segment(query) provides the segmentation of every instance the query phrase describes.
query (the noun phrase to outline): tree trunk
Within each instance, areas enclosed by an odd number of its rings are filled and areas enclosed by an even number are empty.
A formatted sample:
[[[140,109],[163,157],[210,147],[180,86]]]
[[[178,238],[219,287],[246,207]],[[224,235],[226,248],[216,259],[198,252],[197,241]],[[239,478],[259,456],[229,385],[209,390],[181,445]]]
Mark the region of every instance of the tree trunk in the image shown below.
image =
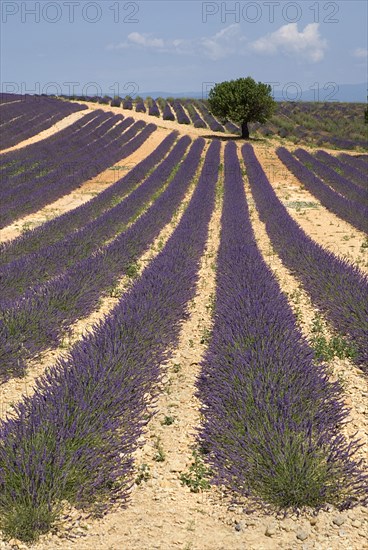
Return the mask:
[[[247,122],[243,122],[241,126],[242,134],[242,138],[245,139],[249,139],[250,136],[249,135],[248,123]]]

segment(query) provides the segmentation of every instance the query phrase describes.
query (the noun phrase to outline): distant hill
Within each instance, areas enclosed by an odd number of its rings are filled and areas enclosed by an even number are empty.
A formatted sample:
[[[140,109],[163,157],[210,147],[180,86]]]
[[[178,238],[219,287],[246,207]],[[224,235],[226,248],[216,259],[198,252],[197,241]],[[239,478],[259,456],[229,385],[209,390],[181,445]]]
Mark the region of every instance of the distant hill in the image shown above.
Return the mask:
[[[178,98],[203,99],[202,98],[202,92],[174,92],[158,91],[155,91],[151,92],[139,92],[138,95],[145,99],[149,96],[149,97],[156,98],[160,97],[165,98],[169,97]]]
[[[303,90],[300,97],[297,98],[298,101],[309,101],[332,102],[341,102],[366,103],[368,93],[367,91],[368,83],[354,84],[341,84],[331,83],[331,86],[324,85],[314,86],[314,89]],[[276,88],[274,97],[276,101],[287,101],[293,100],[296,95],[296,89],[290,86],[290,90],[286,90],[285,95],[289,92],[289,97],[284,97],[281,90],[279,92]]]
[[[324,88],[324,84],[319,84],[319,91],[315,85],[313,90],[303,90],[300,97],[297,98],[298,101],[309,101],[348,102],[360,102],[365,103],[367,100],[368,91],[367,93],[368,83],[361,83],[359,84],[337,84],[335,88],[333,86]],[[154,91],[150,92],[139,92],[140,96],[145,99],[148,96],[155,98],[161,97],[165,98],[170,97],[179,98],[206,99],[206,97],[202,97],[202,91],[175,92],[159,91]],[[275,93],[274,97],[276,101],[287,101],[295,100],[296,93],[296,89],[291,86],[287,90],[290,97],[283,97],[282,90],[275,89]]]

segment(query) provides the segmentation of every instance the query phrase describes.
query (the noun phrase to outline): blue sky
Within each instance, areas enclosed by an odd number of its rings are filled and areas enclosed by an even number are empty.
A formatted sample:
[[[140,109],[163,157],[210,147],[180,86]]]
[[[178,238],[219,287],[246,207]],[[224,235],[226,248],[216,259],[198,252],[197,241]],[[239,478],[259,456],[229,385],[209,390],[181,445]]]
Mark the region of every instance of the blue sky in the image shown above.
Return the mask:
[[[101,91],[123,95],[129,93],[155,91],[180,92],[206,90],[215,82],[246,76],[265,82],[273,82],[275,89],[293,93],[299,88],[319,90],[319,100],[335,90],[327,84],[355,84],[367,81],[367,4],[364,0],[328,1],[234,1],[166,0],[130,1],[102,0],[96,2],[80,0],[38,1],[1,0],[1,75],[2,91],[38,93],[73,92],[93,95]]]

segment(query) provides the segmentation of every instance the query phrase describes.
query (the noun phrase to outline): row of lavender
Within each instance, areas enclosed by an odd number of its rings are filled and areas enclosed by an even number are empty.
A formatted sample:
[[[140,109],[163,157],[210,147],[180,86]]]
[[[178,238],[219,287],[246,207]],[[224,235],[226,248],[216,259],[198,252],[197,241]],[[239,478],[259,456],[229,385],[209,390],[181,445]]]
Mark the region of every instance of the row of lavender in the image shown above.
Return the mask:
[[[287,136],[292,139],[301,140],[321,146],[339,149],[354,149],[358,147],[366,149],[368,145],[364,120],[364,113],[365,107],[364,103],[344,103],[326,101],[322,102],[316,101],[285,101],[278,104],[278,109],[268,128],[270,135],[277,132],[283,137]]]
[[[0,105],[4,105],[8,103],[21,102],[19,101],[25,100],[28,96],[29,98],[29,94],[22,95],[20,94],[14,94],[10,93],[0,92]]]
[[[135,223],[131,225],[107,245],[85,258],[73,264],[60,275],[52,278],[46,283],[33,286],[19,299],[5,305],[0,315],[0,356],[2,360],[0,376],[3,380],[23,374],[27,361],[48,347],[58,345],[62,337],[74,321],[91,313],[96,307],[102,295],[108,294],[121,276],[135,270],[136,262],[172,216],[180,204],[199,164],[204,144],[202,139],[195,142],[170,183],[149,209],[144,212]],[[178,159],[178,151],[181,155],[191,140],[184,136],[170,157],[171,169],[175,169]],[[136,192],[132,207],[141,208],[140,193]],[[158,189],[162,183],[162,173],[157,183],[149,185]],[[47,276],[47,262],[45,268]]]
[[[133,124],[133,119],[124,119],[98,112],[85,124],[81,121],[72,125],[54,136],[18,151],[12,152],[1,156],[2,180],[0,215],[0,227],[4,227],[16,219],[33,212],[77,188],[86,180],[97,175],[104,170],[129,155],[147,139],[157,126],[139,121]],[[141,131],[141,139],[136,141],[131,140]]]
[[[351,182],[364,189],[367,190],[368,186],[366,171],[361,171],[339,157],[333,156],[322,150],[320,150],[315,153],[315,157],[319,160],[323,162],[336,171]]]
[[[214,204],[217,173],[212,166],[219,166],[219,142],[213,142],[208,150],[201,176],[191,201],[178,226],[164,248],[109,316],[71,350],[68,358],[60,361],[36,384],[35,394],[16,406],[13,417],[1,425],[0,470],[0,525],[6,534],[24,540],[32,540],[48,530],[59,513],[61,500],[67,500],[75,506],[89,507],[100,511],[110,503],[125,500],[132,482],[132,455],[143,427],[149,403],[147,396],[156,394],[156,384],[160,376],[160,365],[178,339],[181,321],[187,314],[187,303],[194,297],[200,259],[206,243],[209,222]],[[204,144],[202,140],[193,145],[200,154]],[[171,211],[172,203],[165,201],[166,208]]]
[[[366,497],[367,481],[360,464],[351,458],[358,446],[356,441],[347,443],[340,434],[341,425],[347,414],[339,384],[329,382],[325,368],[315,362],[313,352],[297,326],[296,318],[270,269],[266,265],[256,243],[245,198],[242,177],[235,145],[229,142],[225,150],[225,162],[224,203],[221,224],[221,239],[218,257],[216,281],[217,285],[212,336],[202,364],[202,371],[198,384],[198,395],[202,403],[203,425],[199,438],[207,460],[214,472],[216,481],[238,493],[280,508],[322,507],[327,501],[344,508]],[[253,189],[258,185],[259,175],[254,176],[254,161],[251,148],[243,150]]]
[[[0,129],[1,135],[0,150],[8,148],[50,127],[70,114],[86,109],[86,106],[45,97],[27,96],[14,96],[21,98],[17,101],[13,102],[3,102],[1,109],[1,120]]]
[[[32,176],[38,177],[51,171],[63,157],[63,153],[74,154],[78,153],[70,146],[69,139],[72,131],[74,137],[79,140],[85,141],[85,146],[90,138],[97,138],[102,136],[112,128],[115,122],[121,122],[124,118],[121,116],[115,121],[112,113],[94,112],[87,113],[81,120],[46,140],[11,152],[1,157],[3,160],[0,167],[2,178],[2,187],[1,185],[2,198],[4,198],[4,192],[24,182]],[[48,145],[52,144],[56,141],[58,147],[55,151],[51,157]],[[60,151],[61,147],[70,147],[64,151]]]
[[[79,230],[119,202],[128,194],[166,154],[168,150],[176,139],[177,133],[172,131],[151,154],[146,157],[124,176],[89,201],[70,211],[48,221],[41,225],[22,234],[17,238],[4,243],[0,243],[0,266],[4,266],[38,250],[43,247],[48,246],[66,237],[73,231]],[[141,140],[143,134],[141,133],[131,140],[132,146]]]
[[[172,170],[182,159],[190,139],[186,137],[181,139],[167,158],[155,169],[151,175],[126,198],[91,221],[78,230],[68,234],[63,238],[50,245],[40,246],[36,253],[25,255],[0,269],[0,304],[10,306],[9,302],[19,297],[28,289],[45,282],[56,275],[60,275],[74,264],[88,257],[96,251],[110,239],[122,232],[131,221],[135,219],[150,200],[157,194],[168,179]],[[125,196],[127,194],[126,181],[120,182],[119,189],[123,187]]]
[[[344,153],[340,153],[339,158],[344,162],[350,165],[351,167],[360,171],[364,174],[366,174],[367,168],[367,162],[368,154],[362,155],[360,157],[354,156]]]
[[[154,99],[150,98],[146,100],[146,105],[142,98],[134,102],[131,98],[126,99],[118,98],[76,97],[75,99],[83,101],[92,101],[104,104],[109,104],[114,107],[122,107],[123,109],[134,110],[134,106],[136,112],[143,112],[156,117],[161,117],[165,120],[177,121],[180,124],[184,124],[188,125],[192,123],[197,128],[207,128],[217,132],[228,132],[237,134],[240,132],[239,127],[228,121],[224,126],[217,121],[209,111],[204,101],[192,99],[169,99],[165,100],[162,98]]]
[[[332,167],[319,160],[303,149],[298,149],[293,153],[305,166],[313,171],[315,175],[328,185],[335,191],[342,195],[349,200],[358,202],[362,204],[368,205],[368,194],[366,190],[352,182],[351,179],[340,174]]]
[[[273,247],[285,265],[302,283],[314,303],[325,315],[335,329],[348,340],[355,349],[355,361],[363,371],[367,372],[368,358],[368,352],[366,344],[368,333],[368,279],[366,275],[346,261],[335,256],[316,243],[304,233],[298,224],[291,218],[283,204],[278,199],[261,166],[251,146],[247,144],[243,146],[242,151],[247,170],[247,174],[257,209],[271,239]]]
[[[279,147],[276,152],[279,158],[285,165],[321,203],[326,208],[361,231],[367,232],[368,228],[368,210],[367,206],[349,198],[346,198],[335,191],[328,185],[319,178],[308,168],[284,147]],[[308,154],[298,150],[298,156],[311,163],[315,166],[317,164],[308,160]],[[347,182],[344,185],[349,188],[351,193],[355,189],[351,183]],[[333,178],[336,183],[338,178]],[[323,173],[326,175],[324,169]]]

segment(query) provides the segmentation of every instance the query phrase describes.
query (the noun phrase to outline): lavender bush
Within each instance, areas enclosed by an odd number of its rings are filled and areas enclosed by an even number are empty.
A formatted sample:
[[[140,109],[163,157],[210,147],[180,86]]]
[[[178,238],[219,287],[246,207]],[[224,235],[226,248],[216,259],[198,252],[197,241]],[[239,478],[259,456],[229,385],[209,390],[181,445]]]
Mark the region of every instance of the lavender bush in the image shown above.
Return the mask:
[[[166,102],[164,107],[163,114],[163,120],[170,120],[175,121],[175,117],[172,111],[168,102]]]
[[[144,104],[143,100],[136,103],[136,109],[135,107],[136,112],[141,112],[146,113],[146,108]]]
[[[160,111],[156,102],[153,98],[149,107],[149,115],[159,117],[161,116]]]
[[[207,128],[207,126],[194,107],[191,101],[192,100],[186,100],[185,103],[186,108],[188,112],[194,127],[199,128]]]
[[[1,360],[0,378],[4,380],[12,376],[21,376],[24,372],[27,360],[48,347],[57,345],[65,332],[74,321],[87,315],[96,307],[101,296],[109,293],[121,276],[130,272],[139,257],[169,221],[182,200],[190,182],[196,172],[205,141],[201,139],[195,142],[168,186],[149,209],[141,215],[137,221],[108,245],[95,254],[75,264],[62,275],[32,289],[10,307],[0,312],[0,356]],[[182,139],[190,140],[187,136]]]
[[[303,164],[314,172],[316,176],[322,179],[324,183],[326,183],[331,186],[334,190],[341,194],[346,198],[366,205],[368,204],[368,196],[367,192],[335,171],[331,168],[315,158],[309,153],[302,149],[297,149],[294,154]]]
[[[15,300],[28,289],[46,282],[55,275],[59,276],[74,264],[90,256],[109,239],[123,232],[129,223],[133,222],[147,206],[149,201],[156,197],[162,189],[175,166],[180,162],[190,141],[188,137],[184,135],[168,156],[139,187],[134,190],[125,201],[120,202],[97,218],[84,226],[83,228],[68,235],[63,239],[54,244],[41,248],[38,252],[19,259],[6,266],[0,271],[0,307],[11,307],[10,301]]]
[[[308,191],[309,191],[320,201],[323,206],[352,225],[352,226],[361,231],[366,232],[368,228],[368,208],[354,201],[346,199],[334,191],[325,184],[300,162],[284,147],[279,147],[276,152],[280,159],[285,165],[302,183]]]
[[[65,161],[66,155],[68,159],[68,167],[72,168],[72,164],[88,146],[89,142],[102,138],[108,134],[110,138],[116,134],[112,129],[115,124],[122,123],[123,117],[118,115],[114,121],[114,115],[100,111],[83,116],[83,119],[68,127],[48,139],[6,154],[1,157],[0,167],[2,178],[2,185],[1,192],[2,204],[6,200],[14,200],[17,191],[22,191],[28,185],[41,185],[47,176],[61,177],[56,171]],[[124,123],[123,129],[127,127],[133,123],[133,119],[127,119]],[[57,146],[52,154],[52,145]]]
[[[214,204],[217,173],[206,168],[219,165],[219,143],[213,142],[209,148],[198,184],[191,201],[178,226],[164,248],[110,315],[72,349],[67,358],[59,361],[37,382],[34,395],[25,399],[15,407],[15,415],[0,425],[0,526],[8,536],[30,541],[49,530],[60,509],[60,502],[65,499],[75,506],[99,511],[115,501],[125,502],[132,482],[132,455],[145,422],[144,416],[150,403],[147,394],[154,395],[160,374],[160,365],[169,355],[169,350],[177,343],[182,319],[186,317],[188,301],[194,297],[200,259],[203,253],[207,237],[208,225]]]
[[[31,96],[16,96],[18,101],[14,102],[10,101],[3,105],[1,117],[1,143],[0,150],[8,148],[35,135],[57,123],[65,117],[75,112],[87,109],[87,106],[66,102],[56,99]]]
[[[354,360],[361,369],[368,373],[368,352],[366,344],[368,333],[368,279],[366,275],[347,261],[337,257],[312,240],[291,217],[284,206],[277,197],[253,151],[251,146],[243,145],[242,152],[247,170],[247,174],[257,209],[272,242],[273,247],[285,265],[302,283],[314,303],[324,314],[334,327],[355,349],[355,355]]]
[[[224,203],[221,224],[221,239],[217,264],[214,326],[208,349],[202,362],[202,370],[198,385],[198,396],[202,402],[203,426],[200,432],[200,443],[217,482],[239,493],[276,508],[299,509],[306,506],[318,508],[329,502],[343,508],[367,499],[367,478],[360,465],[351,458],[358,447],[357,441],[347,443],[340,433],[341,424],[346,415],[339,384],[329,382],[325,367],[315,363],[312,351],[296,324],[296,319],[272,272],[266,265],[256,244],[249,216],[235,144],[228,143],[225,150],[225,162]]]
[[[203,117],[203,118],[209,127],[212,131],[221,132],[225,132],[224,128],[223,127],[212,115],[209,111],[207,107],[202,101],[198,100],[194,101],[194,106],[199,109]]]
[[[190,124],[190,120],[186,113],[185,112],[182,105],[181,104],[178,100],[176,100],[172,102],[172,106],[176,114],[177,120],[179,124]]]
[[[343,162],[336,157],[329,154],[322,150],[318,150],[315,155],[317,159],[331,167],[332,169],[337,170],[346,178],[360,187],[366,190],[368,186],[367,181],[366,175],[349,165]]]
[[[90,138],[87,142],[80,142],[71,138],[69,145],[77,152],[73,155],[68,155],[64,149],[65,156],[60,162],[44,175],[38,178],[34,178],[30,181],[19,184],[13,188],[10,181],[10,188],[1,193],[0,220],[0,228],[5,226],[16,219],[32,212],[70,192],[79,186],[85,181],[93,177],[124,157],[122,153],[122,147],[146,125],[143,121],[139,121],[134,124],[132,119],[126,119],[101,138],[94,139]],[[51,157],[58,142],[45,144]],[[6,155],[3,161],[7,162]]]
[[[133,168],[127,175],[120,179],[93,198],[80,206],[20,235],[17,239],[0,244],[0,266],[13,262],[35,252],[41,248],[48,246],[66,237],[72,232],[82,228],[93,220],[97,218],[107,210],[122,200],[127,193],[146,176],[147,172],[153,168],[166,154],[174,142],[177,136],[177,132],[171,132],[156,149]],[[124,154],[130,154],[141,146],[153,131],[152,125],[148,125],[135,137],[130,140],[128,144],[123,147]],[[0,276],[2,271],[0,267]]]
[[[113,107],[120,107],[122,102],[123,101],[121,97],[114,97],[111,101],[110,105]]]
[[[125,109],[132,110],[133,108],[133,104],[132,100],[128,99],[127,99],[123,101],[123,109]]]
[[[342,161],[346,163],[352,167],[357,169],[364,174],[366,174],[367,166],[365,162],[358,157],[344,153],[340,153],[339,157]]]

